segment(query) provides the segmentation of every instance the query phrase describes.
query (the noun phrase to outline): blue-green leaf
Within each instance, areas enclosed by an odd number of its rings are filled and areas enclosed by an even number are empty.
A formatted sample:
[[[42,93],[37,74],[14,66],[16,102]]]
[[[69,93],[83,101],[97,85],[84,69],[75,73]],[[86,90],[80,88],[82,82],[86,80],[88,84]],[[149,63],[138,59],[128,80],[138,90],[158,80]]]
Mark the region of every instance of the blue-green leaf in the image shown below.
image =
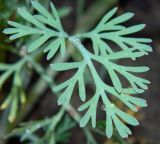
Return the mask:
[[[81,63],[82,62],[71,62],[69,63],[59,63],[51,64],[51,68],[57,71],[63,71],[72,69],[79,68],[79,67]]]
[[[134,117],[130,115],[125,113],[125,112],[122,111],[117,108],[115,110],[116,114],[126,122],[129,124],[134,125],[134,126],[139,125],[139,123]]]
[[[19,15],[25,19],[27,21],[42,29],[45,29],[45,26],[38,21],[29,13],[24,9],[20,8],[18,10]]]
[[[106,134],[108,138],[112,138],[111,137],[113,133],[113,125],[111,116],[109,112],[108,111],[106,118]]]
[[[39,2],[34,0],[35,1],[31,1],[32,6],[40,13],[46,17],[46,18],[51,16],[50,15],[49,13]]]
[[[84,102],[86,98],[86,95],[85,84],[83,76],[81,76],[78,81],[79,89],[79,95],[82,101]]]
[[[45,35],[41,37],[32,43],[30,45],[28,48],[28,52],[31,52],[37,49],[44,43],[48,40],[48,36]]]

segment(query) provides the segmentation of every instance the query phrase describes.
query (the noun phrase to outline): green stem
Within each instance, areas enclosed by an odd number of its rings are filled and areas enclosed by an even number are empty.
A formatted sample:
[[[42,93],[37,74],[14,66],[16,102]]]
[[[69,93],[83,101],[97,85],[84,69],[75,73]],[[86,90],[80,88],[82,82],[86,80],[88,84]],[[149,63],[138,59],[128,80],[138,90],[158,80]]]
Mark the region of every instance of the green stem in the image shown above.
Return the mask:
[[[95,84],[98,90],[102,89],[101,88],[101,84],[102,86],[101,81],[102,81],[99,76],[92,62],[90,54],[83,45],[80,40],[81,39],[76,38],[78,37],[72,36],[74,37],[70,37],[69,40],[72,42],[82,55],[84,59],[88,65],[92,74],[92,75],[94,78]]]

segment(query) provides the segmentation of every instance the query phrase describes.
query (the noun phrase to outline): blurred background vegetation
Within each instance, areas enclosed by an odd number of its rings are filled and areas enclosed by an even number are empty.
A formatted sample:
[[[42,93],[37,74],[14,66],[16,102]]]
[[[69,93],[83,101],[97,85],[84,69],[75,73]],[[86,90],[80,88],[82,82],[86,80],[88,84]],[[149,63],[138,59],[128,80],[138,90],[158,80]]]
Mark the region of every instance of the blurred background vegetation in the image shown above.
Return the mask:
[[[143,76],[151,81],[150,89],[144,94],[139,96],[147,99],[149,106],[143,110],[139,109],[138,115],[128,110],[128,113],[136,116],[140,121],[140,126],[133,128],[133,135],[124,140],[119,137],[116,132],[112,139],[108,140],[105,135],[105,123],[103,120],[105,116],[104,111],[100,108],[103,106],[99,106],[98,124],[96,129],[93,129],[89,126],[83,129],[79,128],[78,121],[79,123],[80,115],[75,110],[80,104],[76,96],[78,91],[74,91],[74,97],[72,102],[73,106],[71,106],[66,110],[57,106],[57,98],[58,94],[52,92],[51,88],[57,83],[61,82],[72,74],[71,71],[59,74],[54,72],[49,68],[49,64],[53,61],[67,61],[79,59],[79,55],[74,50],[72,46],[68,45],[69,53],[63,58],[61,58],[57,55],[52,61],[46,62],[45,58],[40,51],[33,54],[32,59],[27,56],[26,47],[33,38],[34,37],[27,37],[17,41],[9,41],[7,36],[1,33],[0,34],[0,86],[2,85],[0,92],[0,101],[1,105],[0,118],[0,144],[23,144],[32,142],[34,144],[86,144],[156,144],[160,144],[160,133],[159,129],[160,125],[160,107],[159,103],[160,99],[160,75],[159,77],[160,69],[159,61],[160,59],[160,42],[159,38],[160,34],[160,20],[159,16],[160,8],[160,0],[75,0],[52,0],[58,10],[60,16],[61,16],[63,25],[66,31],[70,34],[91,30],[103,15],[110,9],[116,6],[119,6],[118,15],[128,11],[135,13],[135,17],[129,22],[125,24],[128,25],[138,23],[143,23],[147,24],[146,29],[141,32],[138,36],[150,37],[154,40],[152,44],[154,53],[139,60],[133,64],[142,65],[148,65],[152,70]],[[25,23],[16,13],[16,9],[19,7],[27,7],[30,12],[34,13],[33,9],[30,6],[30,0],[0,0],[0,31],[7,27],[7,20],[13,20]],[[49,8],[49,4],[50,0],[39,0],[44,6]],[[92,93],[93,89],[91,85],[89,79],[88,80],[87,92]],[[117,63],[132,65],[133,61],[120,61]],[[102,77],[108,81],[106,74],[99,68]],[[115,101],[122,109],[127,110],[119,101]],[[90,48],[90,41],[87,40],[83,42]],[[12,72],[7,71],[11,67],[18,68]],[[24,57],[30,59],[30,62],[25,62]]]

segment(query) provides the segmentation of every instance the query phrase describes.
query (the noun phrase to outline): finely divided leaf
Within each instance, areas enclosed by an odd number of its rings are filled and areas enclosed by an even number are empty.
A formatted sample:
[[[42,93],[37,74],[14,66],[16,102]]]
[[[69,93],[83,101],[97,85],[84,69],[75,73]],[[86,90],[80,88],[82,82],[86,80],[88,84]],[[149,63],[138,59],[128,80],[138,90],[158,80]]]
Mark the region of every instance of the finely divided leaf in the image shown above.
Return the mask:
[[[136,76],[135,74],[143,73],[149,70],[149,68],[144,66],[124,66],[116,64],[117,60],[124,59],[129,59],[134,60],[145,55],[152,51],[152,47],[147,44],[153,40],[146,38],[137,38],[128,35],[137,33],[146,26],[142,24],[127,27],[121,24],[131,19],[134,14],[129,12],[113,18],[118,8],[113,9],[104,16],[93,30],[84,34],[80,34],[70,37],[64,31],[57,11],[53,4],[50,2],[51,14],[37,1],[31,1],[32,6],[39,14],[33,15],[22,8],[18,9],[18,12],[21,17],[32,25],[27,26],[14,22],[10,21],[7,23],[14,28],[6,28],[3,32],[10,35],[10,39],[14,39],[29,35],[35,35],[39,37],[32,42],[28,48],[28,51],[31,52],[46,44],[43,52],[47,53],[47,60],[51,59],[59,49],[61,56],[64,56],[66,52],[66,44],[65,40],[67,39],[73,43],[82,56],[83,60],[80,62],[64,62],[52,64],[51,67],[53,70],[62,71],[76,69],[77,71],[72,77],[52,89],[56,92],[63,90],[58,100],[58,104],[67,106],[70,102],[76,84],[77,84],[80,98],[84,103],[79,107],[79,111],[87,110],[80,122],[80,126],[83,127],[91,120],[92,127],[96,127],[97,104],[101,98],[105,107],[104,111],[106,112],[106,134],[109,139],[113,135],[113,125],[116,127],[121,137],[125,138],[132,133],[125,123],[135,126],[139,124],[137,120],[132,116],[124,112],[115,106],[114,102],[108,98],[108,95],[112,96],[118,99],[132,110],[137,112],[137,106],[145,107],[147,104],[145,100],[131,96],[130,95],[143,93],[148,87],[149,81],[143,78]],[[96,87],[95,94],[86,102],[85,102],[87,98],[84,72],[87,66],[93,79],[93,83]],[[112,81],[113,86],[109,85],[103,81],[99,74],[99,70],[94,67],[93,60],[104,66]],[[82,44],[80,39],[81,37],[85,38],[89,38],[92,40],[94,53],[92,53]],[[13,72],[8,71],[0,77],[0,86]],[[124,87],[120,79],[118,74],[120,74],[130,83],[129,87]],[[16,101],[15,99],[12,108],[13,113],[10,117],[10,121],[14,121],[16,109],[15,105]],[[120,48],[117,51],[112,43],[116,44],[116,48]],[[1,69],[5,71],[5,67],[0,65]],[[49,44],[46,42],[50,40]]]

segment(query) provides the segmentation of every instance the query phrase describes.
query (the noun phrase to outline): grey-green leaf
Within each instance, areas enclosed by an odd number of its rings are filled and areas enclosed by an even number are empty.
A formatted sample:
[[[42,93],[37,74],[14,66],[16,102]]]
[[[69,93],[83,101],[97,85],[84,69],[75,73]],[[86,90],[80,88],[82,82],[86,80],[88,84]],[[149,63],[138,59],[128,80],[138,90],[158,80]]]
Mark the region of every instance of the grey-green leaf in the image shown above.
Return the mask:
[[[45,26],[38,21],[29,13],[24,9],[20,8],[18,10],[19,15],[25,19],[27,21],[42,29],[45,29]]]
[[[48,40],[48,36],[44,35],[45,36],[42,36],[33,42],[32,42],[28,48],[28,52],[32,52],[37,49]]]
[[[51,64],[51,68],[57,71],[66,71],[67,70],[79,68],[79,67],[81,63],[82,62],[71,62],[69,63],[59,63]]]

